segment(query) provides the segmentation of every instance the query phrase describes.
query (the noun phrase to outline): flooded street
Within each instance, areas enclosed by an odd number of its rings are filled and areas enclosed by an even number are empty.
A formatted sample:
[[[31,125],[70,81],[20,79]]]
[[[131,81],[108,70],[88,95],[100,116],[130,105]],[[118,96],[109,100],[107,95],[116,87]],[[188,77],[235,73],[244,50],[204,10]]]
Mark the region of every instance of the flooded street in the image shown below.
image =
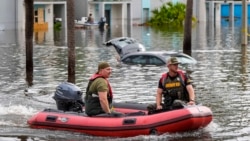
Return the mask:
[[[29,128],[26,122],[33,114],[46,108],[57,108],[53,97],[56,86],[67,80],[67,53],[66,32],[64,31],[53,33],[48,32],[34,34],[34,67],[33,86],[29,87],[25,80],[25,56],[24,31],[0,31],[0,57],[1,61],[0,66],[0,139],[2,141],[70,141],[105,140],[115,140],[119,141],[126,140],[142,140],[197,141],[232,141],[236,140],[241,141],[247,141],[250,137],[250,106],[249,53],[249,47],[241,48],[240,27],[216,26],[201,26],[202,24],[193,28],[192,35],[192,55],[198,62],[192,69],[191,77],[193,78],[197,102],[198,101],[204,105],[210,107],[214,114],[213,121],[205,128],[197,131],[156,136],[140,136],[128,138],[111,138],[95,137],[79,133],[38,129],[33,129]],[[121,64],[115,59],[117,55],[115,50],[112,46],[106,47],[102,43],[113,38],[124,36],[129,36],[136,39],[146,47],[146,50],[169,50],[182,51],[183,34],[182,31],[169,30],[162,32],[146,27],[134,26],[130,29],[118,27],[114,27],[101,33],[98,29],[76,29],[75,33],[76,37],[76,84],[84,93],[89,79],[89,78],[96,70],[99,61],[108,61],[112,66],[113,72],[109,80],[113,88],[115,102],[126,101],[144,103],[153,103],[155,100],[155,95],[159,79],[162,73],[166,71],[167,67],[149,66],[132,66]]]

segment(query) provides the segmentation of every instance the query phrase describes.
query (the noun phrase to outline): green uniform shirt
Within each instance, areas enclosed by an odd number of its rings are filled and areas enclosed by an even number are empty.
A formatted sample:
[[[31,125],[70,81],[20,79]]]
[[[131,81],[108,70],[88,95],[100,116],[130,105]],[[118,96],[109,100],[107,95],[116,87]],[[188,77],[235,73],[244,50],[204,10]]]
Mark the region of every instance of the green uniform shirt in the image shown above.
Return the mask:
[[[93,93],[94,94],[98,94],[98,92],[106,92],[107,91],[108,93],[108,85],[105,79],[103,78],[98,78],[94,80],[91,85],[89,89],[89,91]]]

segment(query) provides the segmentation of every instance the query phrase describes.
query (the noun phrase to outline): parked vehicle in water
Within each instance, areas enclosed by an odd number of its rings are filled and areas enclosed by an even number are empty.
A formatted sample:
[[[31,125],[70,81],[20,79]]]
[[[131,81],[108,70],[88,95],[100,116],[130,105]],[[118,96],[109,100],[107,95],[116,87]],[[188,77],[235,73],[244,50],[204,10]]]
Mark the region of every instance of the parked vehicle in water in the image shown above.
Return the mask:
[[[171,57],[176,57],[180,63],[181,64],[183,65],[188,64],[196,64],[197,62],[194,58],[186,54],[172,51],[146,51],[142,52],[137,52],[131,53],[126,55],[121,58],[121,62],[127,64],[132,64],[151,65],[158,65],[156,66],[166,65],[167,60]]]
[[[137,52],[145,51],[145,47],[136,40],[132,38],[128,37],[117,37],[119,38],[115,38],[104,43],[107,46],[111,46],[112,44],[121,58],[123,56],[130,53]]]

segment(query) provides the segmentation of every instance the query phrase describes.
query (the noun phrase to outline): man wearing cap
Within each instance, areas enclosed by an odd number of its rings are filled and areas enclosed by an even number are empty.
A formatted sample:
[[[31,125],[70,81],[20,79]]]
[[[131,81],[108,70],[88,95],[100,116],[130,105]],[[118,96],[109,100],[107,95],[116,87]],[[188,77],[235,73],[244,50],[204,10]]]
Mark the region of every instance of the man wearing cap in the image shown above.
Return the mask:
[[[160,111],[164,111],[183,107],[184,104],[193,105],[195,104],[195,96],[193,86],[190,84],[192,83],[188,75],[186,74],[182,71],[178,69],[178,65],[179,63],[176,57],[171,57],[167,62],[168,72],[163,74],[159,81],[158,86],[156,97],[156,105],[149,105],[148,107],[149,113],[151,112]],[[164,97],[163,104],[162,103],[162,97]]]
[[[100,114],[109,114],[111,113],[112,101],[113,97],[112,94],[112,90],[109,82],[108,79],[112,71],[110,65],[106,62],[100,62],[98,66],[98,71],[94,74],[93,74],[89,80],[89,81],[86,92],[85,101],[85,110],[86,114],[90,116],[94,116]]]

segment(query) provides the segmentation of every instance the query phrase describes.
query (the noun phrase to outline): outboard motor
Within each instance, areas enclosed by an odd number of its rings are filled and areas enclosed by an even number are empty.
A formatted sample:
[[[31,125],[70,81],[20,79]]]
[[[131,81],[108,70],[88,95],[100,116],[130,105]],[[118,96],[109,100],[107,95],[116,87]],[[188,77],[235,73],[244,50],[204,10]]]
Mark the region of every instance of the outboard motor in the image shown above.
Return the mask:
[[[73,84],[68,82],[63,82],[63,83],[56,87],[55,96],[54,94],[53,99],[55,99],[57,105],[57,109],[60,110],[67,111],[82,112],[82,106],[84,106],[84,104],[82,98],[82,92],[80,88]]]

